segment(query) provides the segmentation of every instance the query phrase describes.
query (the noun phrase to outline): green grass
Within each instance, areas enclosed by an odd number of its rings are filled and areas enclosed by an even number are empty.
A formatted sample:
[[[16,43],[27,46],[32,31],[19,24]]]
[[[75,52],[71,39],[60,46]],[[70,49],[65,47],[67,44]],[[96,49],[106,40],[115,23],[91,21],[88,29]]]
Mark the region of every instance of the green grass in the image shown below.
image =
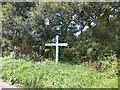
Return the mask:
[[[13,84],[19,84],[24,86],[25,87],[48,88],[117,88],[118,86],[118,81],[114,71],[112,70],[101,72],[95,70],[91,68],[90,67],[88,64],[84,63],[78,65],[67,63],[59,63],[57,64],[53,61],[48,60],[46,61],[39,62],[35,64],[33,62],[29,61],[12,59],[8,58],[7,59],[5,58],[6,59],[1,59],[0,62],[2,65],[2,69],[1,78],[10,82]]]

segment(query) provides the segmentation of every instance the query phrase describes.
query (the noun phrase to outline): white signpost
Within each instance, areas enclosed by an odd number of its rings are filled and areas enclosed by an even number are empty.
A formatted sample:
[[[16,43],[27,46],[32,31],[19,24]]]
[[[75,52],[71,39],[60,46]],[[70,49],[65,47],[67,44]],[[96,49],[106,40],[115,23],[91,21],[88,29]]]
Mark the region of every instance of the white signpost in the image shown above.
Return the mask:
[[[61,46],[67,46],[67,43],[59,43],[59,39],[58,41],[59,36],[57,34],[56,36],[56,43],[46,43],[45,46],[56,46],[56,63],[58,63],[58,57],[59,59],[58,53],[59,55],[58,51],[59,51],[58,47]]]

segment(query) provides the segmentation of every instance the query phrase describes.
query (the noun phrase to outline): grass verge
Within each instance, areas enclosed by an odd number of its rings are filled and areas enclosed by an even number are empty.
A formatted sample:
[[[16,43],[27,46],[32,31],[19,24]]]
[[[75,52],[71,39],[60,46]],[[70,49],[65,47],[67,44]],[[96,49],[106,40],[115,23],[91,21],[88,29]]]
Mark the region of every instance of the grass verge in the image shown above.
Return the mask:
[[[41,62],[39,62],[35,64],[34,63],[30,61],[26,61],[21,59],[19,60],[7,58],[8,59],[4,58],[5,59],[1,59],[0,62],[2,65],[2,70],[1,77],[3,80],[11,82],[11,84],[19,84],[23,86],[23,87],[36,88],[118,88],[118,82],[117,77],[114,71],[115,70],[109,70],[104,72],[100,72],[95,70],[91,68],[90,67],[87,63],[83,63],[79,65],[72,64],[68,63],[60,63],[56,64],[55,62],[49,60],[45,60]]]

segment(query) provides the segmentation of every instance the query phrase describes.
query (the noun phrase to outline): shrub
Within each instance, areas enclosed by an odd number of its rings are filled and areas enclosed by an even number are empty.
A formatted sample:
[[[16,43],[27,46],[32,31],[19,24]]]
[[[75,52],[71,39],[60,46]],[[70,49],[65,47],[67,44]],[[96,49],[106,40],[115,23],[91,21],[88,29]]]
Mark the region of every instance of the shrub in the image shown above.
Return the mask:
[[[117,60],[118,60],[115,55],[111,56],[108,56],[106,57],[107,59],[103,61],[102,62],[101,60],[102,64],[101,70],[104,71],[102,70],[106,71],[111,70],[109,71],[113,70],[116,71],[115,74],[117,73],[118,69],[118,64]]]
[[[83,40],[85,41],[80,41],[75,43],[74,46],[74,47],[69,48],[65,49],[63,53],[64,53],[65,56],[63,56],[65,60],[67,59],[75,62],[79,62],[77,63],[91,60],[97,60],[97,58],[99,54],[100,48],[100,44],[95,42],[91,40]]]

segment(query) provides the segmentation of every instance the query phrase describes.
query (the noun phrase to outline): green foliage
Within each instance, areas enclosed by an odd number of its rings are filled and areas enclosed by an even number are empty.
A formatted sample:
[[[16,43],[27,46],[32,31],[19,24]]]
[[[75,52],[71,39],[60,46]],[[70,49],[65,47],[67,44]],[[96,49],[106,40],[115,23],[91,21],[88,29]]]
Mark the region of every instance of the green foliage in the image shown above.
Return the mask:
[[[108,71],[106,70],[110,71],[109,70],[112,72],[111,70],[115,70],[115,75],[118,71],[117,67],[118,69],[118,58],[117,60],[116,56],[109,56],[108,55],[107,60],[103,61],[101,61],[102,65],[101,67],[101,71]],[[111,68],[113,69],[108,69]]]
[[[81,62],[90,61],[88,60],[93,61],[112,61],[117,60],[116,54],[115,51],[114,51],[108,46],[106,46],[106,47],[101,44],[96,42],[93,40],[91,39],[93,38],[85,39],[87,38],[82,38],[82,40],[78,41],[76,41],[76,44],[75,42],[74,47],[68,48],[67,49],[65,48],[63,53],[64,53],[62,57],[64,57],[61,59],[65,60],[69,59],[68,60],[78,63]]]
[[[119,43],[120,39],[119,35],[120,25],[120,11],[119,9],[120,3],[62,3],[48,3],[44,2],[34,3],[30,2],[30,3],[17,3],[3,3],[2,9],[3,13],[2,18],[2,40],[0,40],[2,49],[2,54],[4,57],[4,59],[0,61],[3,65],[1,77],[5,80],[7,80],[14,84],[18,83],[28,87],[53,87],[51,88],[58,87],[64,88],[71,87],[79,88],[90,87],[100,87],[98,88],[105,87],[117,87],[117,79],[116,75],[117,71],[117,60],[116,56],[120,56]],[[68,43],[68,48],[60,47],[60,60],[66,60],[75,62],[78,64],[60,63],[56,65],[53,61],[47,61],[42,58],[55,58],[55,48],[45,48],[44,44],[47,42],[51,42],[57,33],[60,37],[60,42],[64,42]],[[33,53],[37,52],[40,56],[42,61],[35,64],[30,61],[27,61],[21,59],[19,60],[14,59],[16,56],[15,47],[21,48],[18,54],[20,54],[27,60],[31,57]],[[97,61],[102,63],[101,70],[97,71],[89,67],[88,62],[84,62],[89,60],[93,61]],[[47,17],[51,23],[48,26],[44,23]],[[32,47],[30,51],[25,50],[24,46],[28,46]],[[90,28],[85,31],[83,31],[87,25]],[[74,34],[81,31],[81,34],[77,36]],[[96,25],[94,26],[90,25],[93,21]],[[82,26],[78,29],[76,29],[76,25]],[[78,15],[74,20],[73,15]]]
[[[61,59],[66,60],[78,62],[91,60],[107,60],[107,57],[116,55],[119,56],[119,39],[120,19],[120,13],[119,9],[120,3],[100,3],[102,2],[96,3],[81,3],[83,2],[77,3],[71,3],[73,2],[68,3],[60,2],[61,3],[43,2],[36,3],[32,2],[28,2],[22,3],[12,2],[14,3],[3,3],[2,10],[3,8],[2,23],[3,27],[2,28],[2,35],[3,41],[2,39],[3,56],[8,55],[11,53],[9,52],[15,51],[13,47],[22,47],[23,41],[29,46],[34,47],[29,53],[24,50],[25,51],[19,50],[26,55],[24,57],[31,56],[32,51],[34,53],[36,52],[45,58],[53,58],[56,56],[53,54],[56,50],[50,48],[49,51],[52,51],[46,55],[45,56],[45,52],[46,49],[44,45],[46,42],[52,42],[52,40],[55,36],[57,33],[60,37],[60,42],[64,42],[68,43],[69,46],[66,48],[61,48],[60,50],[61,56],[60,54]],[[48,19],[50,23],[48,24],[50,25],[45,25],[45,20]],[[77,32],[81,32],[81,34],[77,36],[76,35]],[[87,27],[86,26],[90,28],[85,31],[83,30]],[[95,23],[95,26],[90,24]],[[79,28],[76,26],[80,26]],[[74,18],[72,17],[75,16]]]
[[[50,60],[46,60],[35,64],[30,61],[27,61],[20,59],[21,60],[9,59],[4,58],[0,60],[0,62],[2,65],[2,71],[1,75],[2,79],[7,80],[11,82],[11,84],[20,84],[24,86],[24,87],[28,87],[45,88],[92,88],[98,87],[101,88],[117,88],[118,86],[117,82],[117,77],[115,73],[115,70],[111,68],[108,69],[110,70],[100,72],[93,69],[87,64],[89,63],[82,63],[81,65],[77,65],[68,63],[60,63],[56,64],[56,63]]]

